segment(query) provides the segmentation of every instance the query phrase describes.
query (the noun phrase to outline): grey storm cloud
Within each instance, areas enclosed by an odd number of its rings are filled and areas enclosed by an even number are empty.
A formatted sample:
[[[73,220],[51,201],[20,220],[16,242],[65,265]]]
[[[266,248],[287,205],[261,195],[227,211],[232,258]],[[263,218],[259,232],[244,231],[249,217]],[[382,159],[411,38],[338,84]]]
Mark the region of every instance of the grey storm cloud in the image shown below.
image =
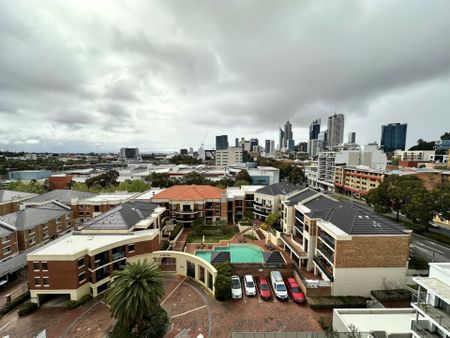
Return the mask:
[[[168,150],[199,145],[207,134],[206,146],[212,146],[215,134],[276,139],[277,127],[289,119],[293,122],[296,142],[306,140],[306,129],[313,118],[325,118],[336,111],[346,115],[346,131],[356,131],[358,142],[379,140],[380,124],[392,122],[409,122],[408,143],[414,143],[418,138],[436,139],[443,133],[448,116],[450,81],[450,46],[448,42],[450,2],[443,0],[425,4],[418,0],[392,2],[387,0],[303,1],[157,1],[99,1],[93,2],[5,0],[0,3],[0,119],[3,132],[0,141],[0,148],[63,151],[116,151],[120,146],[133,145],[146,150]]]

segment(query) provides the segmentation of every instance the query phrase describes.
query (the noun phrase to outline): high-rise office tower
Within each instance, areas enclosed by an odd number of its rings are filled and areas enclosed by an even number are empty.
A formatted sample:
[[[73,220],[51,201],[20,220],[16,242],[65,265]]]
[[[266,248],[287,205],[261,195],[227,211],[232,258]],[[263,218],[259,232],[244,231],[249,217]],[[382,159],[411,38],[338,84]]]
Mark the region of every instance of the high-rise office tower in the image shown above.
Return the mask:
[[[270,140],[270,149],[269,153],[273,154],[274,152],[275,154],[275,140]]]
[[[257,138],[251,138],[249,142],[250,142],[250,150],[253,151],[254,147],[258,147],[259,146],[259,142]]]
[[[348,135],[348,143],[356,143],[356,133],[354,132],[349,132]]]
[[[283,146],[284,148],[288,148],[289,140],[292,140],[293,138],[292,125],[289,120],[285,123],[284,128],[284,133]]]
[[[123,160],[140,160],[141,158],[141,157],[139,153],[139,149],[137,148],[128,148],[124,147],[120,149],[120,158]]]
[[[221,150],[228,149],[228,135],[218,135],[220,136],[216,136],[216,150]]]
[[[284,145],[285,133],[283,129],[279,128],[279,150],[281,150],[282,149]]]
[[[266,154],[270,153],[270,146],[271,140],[265,140],[265,146],[264,151]]]
[[[321,120],[320,119],[316,119],[310,124],[309,131],[309,140],[316,139],[318,139],[318,136],[320,132],[321,122]]]
[[[407,129],[407,124],[396,123],[392,123],[387,125],[382,125],[381,146],[385,153],[390,153],[396,150],[405,150],[406,139]]]
[[[238,147],[239,145],[239,138],[235,138],[235,147]]]
[[[336,146],[343,143],[344,135],[344,115],[342,114],[333,114],[335,115],[329,117],[328,119],[327,140],[327,146],[330,147]]]

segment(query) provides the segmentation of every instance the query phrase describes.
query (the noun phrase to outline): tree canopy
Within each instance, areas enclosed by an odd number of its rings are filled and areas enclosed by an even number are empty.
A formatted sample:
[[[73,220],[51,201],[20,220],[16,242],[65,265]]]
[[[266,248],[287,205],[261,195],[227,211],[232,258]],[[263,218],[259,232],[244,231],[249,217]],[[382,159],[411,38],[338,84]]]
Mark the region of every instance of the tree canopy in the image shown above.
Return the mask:
[[[119,176],[119,172],[115,170],[111,170],[96,176],[90,178],[86,180],[86,184],[89,188],[94,187],[100,187],[102,188],[119,185],[117,180]]]
[[[242,169],[236,174],[235,179],[237,181],[244,181],[249,182],[246,184],[250,184],[252,182],[252,178],[251,177],[246,169]]]

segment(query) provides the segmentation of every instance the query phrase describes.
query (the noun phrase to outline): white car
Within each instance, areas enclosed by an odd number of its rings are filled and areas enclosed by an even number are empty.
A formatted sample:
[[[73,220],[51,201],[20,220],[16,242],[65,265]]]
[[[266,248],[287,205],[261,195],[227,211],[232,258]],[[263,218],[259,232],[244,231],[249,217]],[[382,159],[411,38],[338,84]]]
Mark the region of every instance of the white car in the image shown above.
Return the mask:
[[[242,297],[242,291],[240,279],[238,276],[234,275],[231,278],[231,291],[232,299],[241,299]]]
[[[256,288],[254,280],[252,276],[250,275],[245,275],[243,281],[246,295],[251,296],[256,296]]]
[[[275,296],[280,299],[284,300],[288,299],[288,293],[281,274],[279,271],[271,271],[270,276],[272,287],[274,291]]]

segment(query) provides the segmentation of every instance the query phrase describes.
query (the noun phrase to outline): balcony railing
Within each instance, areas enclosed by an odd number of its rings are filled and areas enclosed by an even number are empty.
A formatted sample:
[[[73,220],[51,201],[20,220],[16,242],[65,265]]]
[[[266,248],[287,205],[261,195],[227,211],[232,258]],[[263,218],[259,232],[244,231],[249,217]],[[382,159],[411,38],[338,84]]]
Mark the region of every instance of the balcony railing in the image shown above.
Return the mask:
[[[326,262],[324,258],[319,256],[315,256],[314,259],[314,261],[319,268],[327,277],[330,281],[333,281],[334,280],[332,267],[330,267],[328,262]]]
[[[334,249],[335,245],[335,239],[327,234],[323,231],[319,231],[319,238],[321,239],[332,248]]]
[[[319,243],[318,245],[318,249],[323,256],[325,256],[332,264],[334,261],[334,254],[327,246],[322,243]]]
[[[297,222],[295,224],[295,228],[301,233],[303,233],[304,227],[301,223]]]
[[[433,305],[428,303],[426,299],[423,295],[418,298],[417,295],[413,295],[412,300],[412,304],[416,306],[420,310],[430,317],[433,320],[445,329],[450,330],[450,315],[446,312],[437,307],[433,307]]]
[[[412,321],[411,324],[411,328],[416,334],[422,338],[440,338],[440,336],[436,333],[434,333],[430,331],[425,327],[420,325],[420,322]]]
[[[112,256],[112,260],[115,261],[121,259],[125,257],[125,252],[115,252],[117,253],[113,253]]]
[[[190,210],[176,210],[174,211],[176,215],[186,215],[195,214],[199,212],[200,211],[197,211],[189,209]]]

